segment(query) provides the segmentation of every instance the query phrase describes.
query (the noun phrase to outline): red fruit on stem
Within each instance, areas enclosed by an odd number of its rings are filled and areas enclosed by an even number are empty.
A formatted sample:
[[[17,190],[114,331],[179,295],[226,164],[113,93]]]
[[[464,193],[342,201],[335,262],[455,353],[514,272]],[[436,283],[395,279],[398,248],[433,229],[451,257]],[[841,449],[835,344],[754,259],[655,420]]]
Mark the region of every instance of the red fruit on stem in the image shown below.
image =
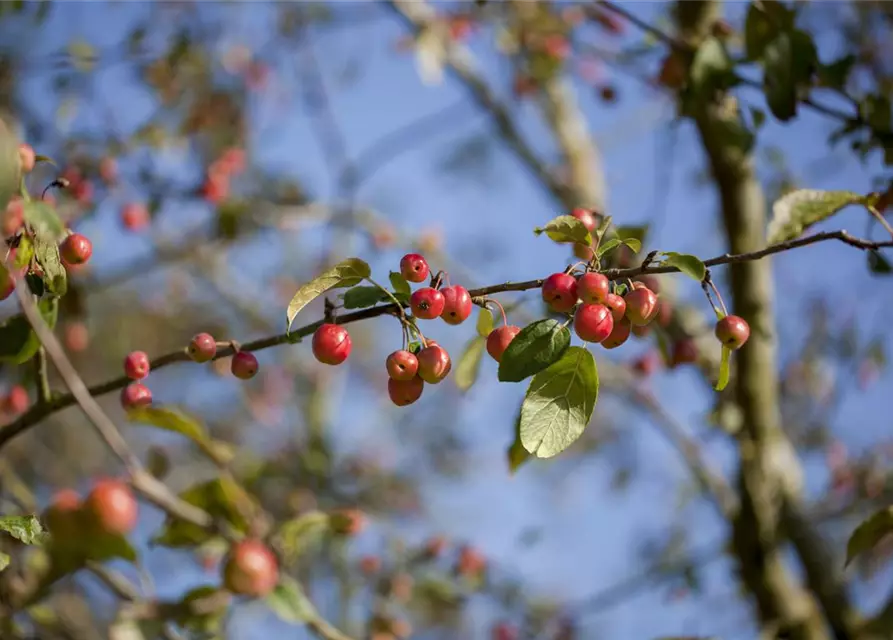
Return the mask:
[[[504,353],[509,345],[521,330],[518,326],[506,325],[492,330],[487,338],[486,347],[488,354],[497,362],[501,362]]]
[[[126,410],[150,405],[152,401],[152,395],[150,390],[144,384],[136,382],[130,384],[121,391],[121,401],[122,407]]]
[[[72,186],[71,191],[73,196],[80,205],[87,205],[92,202],[94,190],[92,183],[86,180],[82,180]]]
[[[62,489],[55,494],[50,504],[44,513],[43,520],[55,540],[64,543],[79,533],[80,526],[79,517],[82,505],[80,495],[72,489]]]
[[[325,323],[318,328],[312,337],[312,351],[316,359],[322,363],[334,366],[343,363],[351,353],[352,342],[346,327],[330,323]]]
[[[460,324],[468,318],[472,310],[472,301],[467,289],[458,285],[443,288],[441,292],[444,298],[444,309],[441,318],[449,324],[454,325]]]
[[[547,37],[543,44],[543,49],[546,54],[554,59],[561,60],[565,59],[570,54],[570,44],[565,36],[558,34],[554,34]]]
[[[115,183],[118,177],[118,167],[117,162],[114,157],[107,156],[102,158],[99,164],[99,174],[102,181],[109,185]]]
[[[582,275],[577,281],[577,290],[579,298],[586,304],[601,304],[605,303],[610,292],[610,282],[607,277],[599,273],[589,272]]]
[[[420,398],[424,389],[424,381],[417,375],[408,380],[397,380],[393,378],[388,378],[388,393],[391,400],[395,405],[400,407],[412,404]]]
[[[133,380],[140,380],[144,378],[149,374],[150,368],[150,363],[148,355],[142,351],[133,351],[126,356],[124,362],[124,370],[127,377]]]
[[[575,256],[580,260],[586,261],[590,261],[594,257],[594,252],[591,246],[581,243],[574,243],[574,247],[573,251]]]
[[[121,212],[121,219],[125,228],[132,231],[136,231],[144,228],[150,223],[150,215],[148,210],[144,204],[132,202],[125,205]]]
[[[390,378],[397,381],[410,381],[415,377],[419,367],[419,363],[416,355],[406,350],[399,350],[390,354],[386,360],[386,368]]]
[[[553,311],[561,313],[566,313],[572,310],[576,304],[578,298],[577,287],[577,281],[573,276],[563,273],[554,273],[544,280],[542,287],[542,298]]]
[[[413,292],[410,299],[410,305],[413,315],[420,319],[434,319],[441,316],[445,307],[445,302],[444,295],[439,291],[430,287],[424,287]]]
[[[212,335],[203,332],[194,336],[187,348],[187,352],[189,356],[194,362],[201,363],[208,362],[214,358],[217,350],[216,341]]]
[[[61,257],[70,264],[77,265],[86,263],[90,258],[92,254],[92,244],[89,239],[82,235],[77,233],[72,233],[63,241],[60,247]]]
[[[231,366],[231,371],[234,376],[245,381],[252,378],[257,374],[259,368],[259,364],[254,354],[246,351],[240,351],[232,357]]]
[[[34,149],[29,145],[25,143],[20,143],[18,150],[21,169],[23,173],[29,173],[34,169],[36,162],[36,155]]]
[[[467,577],[475,577],[481,574],[486,568],[487,561],[482,554],[472,547],[468,545],[463,545],[460,549],[457,564],[457,574]]]
[[[428,346],[420,351],[417,357],[419,362],[418,375],[423,381],[432,384],[437,384],[447,376],[451,369],[451,360],[449,355],[445,349],[437,344],[433,344],[428,340]]]
[[[656,295],[642,284],[642,288],[636,288],[628,293],[625,298],[626,306],[626,316],[634,326],[643,326],[649,324],[653,318],[657,310],[658,299]]]
[[[82,352],[89,346],[89,332],[85,324],[79,321],[73,321],[66,324],[63,331],[63,337],[66,348],[73,352]]]
[[[133,493],[128,485],[118,480],[112,479],[105,479],[97,482],[84,502],[84,510],[90,519],[91,523],[104,533],[125,535],[132,531],[136,524],[138,516],[138,505]]]
[[[641,325],[643,326],[636,325],[632,325],[632,334],[639,338],[644,338],[648,336],[651,332],[652,328],[650,325]]]
[[[633,289],[645,288],[649,289],[656,294],[660,294],[661,288],[660,280],[656,276],[647,274],[638,277],[633,283]]]
[[[27,390],[21,385],[13,385],[3,403],[5,411],[14,415],[19,415],[28,409],[30,402]]]
[[[691,337],[684,337],[677,340],[673,346],[671,360],[673,366],[678,366],[684,364],[695,363],[698,359],[698,350],[696,342]]]
[[[653,351],[648,351],[633,362],[633,370],[637,373],[645,377],[652,375],[657,369],[660,363],[659,354]]]
[[[610,310],[606,306],[599,304],[582,304],[575,313],[574,320],[574,328],[577,335],[584,341],[596,343],[601,343],[612,333],[614,324],[613,317]]]
[[[748,323],[741,317],[734,315],[727,315],[716,323],[715,330],[715,335],[723,345],[732,350],[737,350],[747,342],[750,334],[750,329]]]
[[[609,293],[604,304],[611,310],[615,323],[617,323],[625,317],[626,309],[626,300],[621,296],[613,293]]]
[[[362,557],[359,562],[360,571],[367,576],[371,576],[376,574],[380,571],[382,564],[381,560],[378,556],[370,555]]]
[[[631,325],[626,317],[614,322],[613,328],[610,334],[601,344],[606,349],[613,349],[619,347],[627,341],[631,332]]]
[[[576,208],[572,210],[571,215],[581,221],[583,224],[590,232],[595,230],[598,224],[597,215],[591,210],[583,208]]]
[[[261,541],[249,539],[236,542],[231,548],[223,567],[223,584],[226,589],[236,594],[257,598],[266,596],[274,589],[279,580],[279,568],[277,559],[270,549]]]
[[[409,282],[419,283],[425,281],[428,277],[430,270],[429,266],[425,258],[419,254],[413,253],[404,255],[400,262],[400,271],[402,276]]]

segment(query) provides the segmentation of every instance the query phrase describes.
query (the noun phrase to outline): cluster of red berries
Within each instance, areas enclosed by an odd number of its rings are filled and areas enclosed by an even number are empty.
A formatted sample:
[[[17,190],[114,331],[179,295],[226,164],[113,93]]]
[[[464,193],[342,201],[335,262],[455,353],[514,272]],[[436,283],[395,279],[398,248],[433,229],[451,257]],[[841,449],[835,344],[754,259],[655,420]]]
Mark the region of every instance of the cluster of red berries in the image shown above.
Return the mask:
[[[226,150],[209,166],[204,184],[201,189],[201,194],[209,203],[216,204],[224,200],[229,196],[231,179],[244,171],[246,162],[244,149],[233,147]]]
[[[98,533],[125,535],[131,532],[136,525],[138,517],[138,503],[130,487],[121,480],[109,478],[98,480],[83,502],[77,492],[71,489],[66,489],[57,493],[52,503],[45,513],[44,520],[55,539],[65,542],[78,537],[83,537],[84,529]]]

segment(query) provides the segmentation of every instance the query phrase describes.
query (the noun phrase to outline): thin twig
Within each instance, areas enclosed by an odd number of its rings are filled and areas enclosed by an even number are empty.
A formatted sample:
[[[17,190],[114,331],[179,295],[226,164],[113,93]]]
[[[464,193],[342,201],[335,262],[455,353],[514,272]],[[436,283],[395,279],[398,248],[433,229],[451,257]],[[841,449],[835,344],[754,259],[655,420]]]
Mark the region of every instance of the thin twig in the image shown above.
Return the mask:
[[[47,358],[45,348],[41,347],[38,351],[35,360],[35,371],[38,393],[38,403],[42,405],[49,402],[53,396],[49,382],[47,362]]]
[[[842,230],[821,233],[772,245],[758,251],[733,255],[727,254],[706,260],[704,264],[708,267],[752,261],[793,249],[832,240],[838,241],[863,250],[874,250],[893,247],[893,240],[877,242],[860,239]],[[80,401],[77,395],[73,393],[55,396],[49,403],[34,406],[16,420],[0,429],[0,449],[7,445],[11,440],[48,416]],[[313,334],[324,322],[320,320],[285,333],[266,337],[240,345],[243,350],[256,351],[294,342]],[[542,287],[542,279],[520,282],[509,282],[468,290],[471,297],[486,296],[499,293],[528,291]],[[648,274],[677,273],[679,269],[671,266],[653,265],[646,268],[640,267],[607,270],[603,273],[611,280],[620,280]],[[394,304],[381,305],[338,316],[337,324],[348,324],[397,312]],[[106,394],[121,389],[131,382],[125,375],[87,388],[80,382],[79,392],[83,391],[89,397],[88,402],[98,407],[92,397]],[[190,361],[185,348],[159,357],[150,362],[153,371],[178,362]],[[219,348],[214,360],[234,355],[232,347]],[[58,343],[50,331],[49,337],[60,350]],[[40,326],[47,328],[38,314],[37,319]],[[77,375],[66,359],[71,374]],[[30,299],[32,312],[36,311]],[[48,352],[53,360],[53,351]]]

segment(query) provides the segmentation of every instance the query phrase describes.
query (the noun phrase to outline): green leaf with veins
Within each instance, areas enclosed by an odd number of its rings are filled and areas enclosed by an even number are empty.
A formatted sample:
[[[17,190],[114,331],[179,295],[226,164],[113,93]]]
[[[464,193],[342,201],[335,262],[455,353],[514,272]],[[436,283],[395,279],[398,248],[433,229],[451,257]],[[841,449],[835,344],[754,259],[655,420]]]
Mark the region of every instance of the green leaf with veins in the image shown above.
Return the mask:
[[[3,531],[25,544],[32,545],[41,543],[46,539],[47,535],[37,517],[33,515],[27,516],[6,516],[0,517],[0,531]]]
[[[504,353],[498,369],[498,380],[505,382],[519,382],[542,371],[559,360],[568,348],[571,340],[570,331],[555,319],[545,319],[534,322],[522,329],[510,343]]]
[[[364,279],[371,276],[371,269],[367,263],[357,258],[349,258],[339,263],[321,274],[316,278],[299,288],[288,305],[287,314],[287,332],[290,330],[296,316],[310,302],[330,289],[355,286]]]
[[[767,230],[767,241],[770,245],[788,241],[798,237],[811,226],[829,218],[849,205],[868,203],[868,197],[849,191],[828,191],[808,189],[800,189],[787,194],[773,204],[772,217]]]
[[[391,271],[389,274],[389,279],[393,288],[395,293],[409,298],[411,295],[411,288],[407,280],[403,277],[401,273]]]
[[[731,351],[728,347],[722,346],[721,360],[720,364],[719,377],[715,387],[715,391],[721,391],[725,389],[729,382],[730,378],[730,365]]]
[[[486,339],[479,336],[474,336],[467,344],[465,349],[459,359],[454,376],[455,383],[460,390],[464,392],[469,390],[474,384],[478,376],[482,360],[486,347]]]
[[[699,282],[703,281],[706,274],[706,267],[700,259],[693,255],[677,253],[678,252],[664,252],[661,254],[667,258],[663,261],[663,265],[675,267],[682,273],[689,276]]]
[[[582,434],[589,423],[598,398],[599,380],[595,360],[589,351],[581,347],[569,347],[559,361],[537,374],[531,382],[521,408],[520,433],[522,444],[527,451],[540,458],[553,457],[573,444]]]
[[[555,218],[542,227],[534,228],[534,234],[539,235],[545,233],[549,238],[558,243],[580,243],[588,245],[592,242],[591,234],[584,224],[578,219],[573,216],[567,215],[563,215]]]

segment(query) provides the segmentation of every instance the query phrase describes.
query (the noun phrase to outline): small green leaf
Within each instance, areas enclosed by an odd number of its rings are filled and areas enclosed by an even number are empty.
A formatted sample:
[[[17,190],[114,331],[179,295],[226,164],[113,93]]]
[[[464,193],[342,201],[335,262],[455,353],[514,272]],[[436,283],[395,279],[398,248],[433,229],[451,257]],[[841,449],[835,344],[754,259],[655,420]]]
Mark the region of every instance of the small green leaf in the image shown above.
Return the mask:
[[[92,70],[97,58],[96,52],[91,44],[83,40],[76,40],[69,43],[68,52],[72,59],[72,63],[76,69],[82,72],[88,72]]]
[[[146,455],[146,468],[152,476],[158,479],[163,479],[170,472],[171,464],[170,459],[165,451],[158,447],[154,446],[149,448]]]
[[[287,312],[287,330],[289,331],[297,314],[308,304],[316,298],[331,289],[336,288],[354,286],[364,279],[371,276],[371,269],[367,263],[357,258],[350,258],[343,261],[326,271],[310,282],[299,288],[288,305]]]
[[[851,54],[847,54],[842,57],[828,64],[821,64],[818,69],[818,74],[821,86],[827,87],[841,91],[845,91],[850,73],[857,61],[857,57]]]
[[[811,77],[818,64],[818,58],[815,46],[810,36],[802,31],[794,30],[789,32],[779,34],[767,44],[764,53],[764,91],[768,106],[775,117],[784,122],[796,116],[799,92],[801,88],[808,87],[811,82]]]
[[[755,61],[763,57],[766,47],[775,37],[780,30],[789,30],[793,25],[793,14],[782,3],[775,0],[764,0],[759,3],[751,3],[746,17],[744,30],[746,55],[748,60]]]
[[[767,230],[768,244],[775,244],[797,238],[809,227],[830,217],[847,206],[866,202],[866,197],[852,191],[830,191],[802,189],[788,193],[774,203],[772,217]]]
[[[486,345],[486,339],[479,336],[476,336],[469,341],[457,364],[454,379],[457,386],[461,391],[468,391],[473,385],[477,379]]]
[[[49,241],[38,235],[35,239],[34,250],[36,259],[44,271],[42,278],[46,292],[58,296],[63,296],[67,291],[67,272],[62,263],[58,246],[54,241]]]
[[[301,556],[315,546],[329,528],[329,516],[325,513],[318,511],[312,511],[303,514],[294,519],[288,520],[281,524],[276,534],[277,546],[281,549],[283,557],[288,563],[296,562]]]
[[[395,293],[402,295],[408,298],[411,294],[411,288],[408,282],[400,273],[391,271],[389,275],[389,279],[393,288]]]
[[[266,603],[269,607],[281,620],[291,623],[300,624],[314,617],[315,609],[307,597],[299,583],[287,575],[282,575],[279,583],[266,598]]]
[[[720,366],[719,377],[715,387],[715,391],[721,391],[725,389],[729,382],[730,378],[730,366],[731,350],[723,345],[722,349]]]
[[[26,544],[39,544],[45,540],[46,534],[38,518],[32,514],[28,516],[8,516],[0,517],[0,531],[4,531],[13,537]]]
[[[868,265],[871,272],[876,275],[888,275],[893,273],[893,267],[880,251],[876,250],[869,250],[867,255]]]
[[[233,453],[227,450],[227,444],[213,439],[202,424],[195,418],[178,409],[152,406],[135,408],[128,411],[127,416],[131,422],[144,424],[181,434],[192,441],[207,455],[214,460],[227,463],[232,457]]]
[[[122,559],[136,563],[137,557],[136,551],[127,538],[120,534],[94,533],[84,540],[84,551],[87,559],[99,562],[103,562],[114,559]]]
[[[621,240],[614,238],[604,242],[600,244],[596,252],[596,256],[600,258],[619,246],[621,245]]]
[[[343,296],[344,306],[345,309],[359,309],[373,306],[382,301],[389,299],[385,293],[377,286],[356,286],[346,291]]]
[[[476,330],[479,336],[483,338],[487,338],[494,328],[494,319],[491,310],[487,308],[481,308],[476,323]]]
[[[38,154],[35,157],[35,162],[38,163],[42,162],[47,163],[53,166],[58,166],[52,158],[48,156]]]
[[[887,535],[893,532],[893,507],[886,507],[876,512],[858,526],[850,536],[847,547],[845,566],[850,564],[855,557],[871,549],[876,545]]]
[[[640,249],[642,245],[644,245],[649,229],[649,225],[634,226],[624,226],[616,227],[612,236],[622,240],[626,244],[628,244],[630,240],[638,240]]]
[[[25,222],[32,227],[37,237],[49,243],[57,243],[62,240],[65,234],[65,226],[52,206],[41,200],[34,200],[23,203],[23,213]]]
[[[22,269],[30,265],[31,261],[34,256],[34,245],[31,239],[28,235],[21,235],[19,242],[18,249],[16,253],[14,263],[15,267]]]
[[[11,317],[0,326],[0,362],[7,362],[13,364],[22,364],[32,358],[40,348],[40,342],[32,330],[28,321],[23,314],[18,314]],[[58,298],[46,298],[39,301],[38,306],[45,321],[51,329],[55,326],[57,317],[58,303]]]
[[[765,112],[761,109],[754,107],[750,107],[750,111],[752,123],[753,127],[755,131],[759,130],[765,122],[766,117]]]
[[[555,218],[549,222],[543,227],[539,227],[534,230],[535,235],[540,235],[544,232],[552,240],[558,243],[580,243],[588,245],[592,242],[591,234],[584,224],[578,219],[573,216],[567,215],[563,215]]]
[[[706,277],[706,267],[702,261],[695,256],[673,252],[664,252],[662,255],[667,257],[662,263],[666,266],[671,266],[677,268],[681,272],[700,282]]]
[[[506,455],[510,473],[513,476],[521,466],[530,459],[530,453],[524,448],[520,434],[521,414],[519,410],[515,423],[515,434],[513,443],[507,448]]]
[[[197,637],[219,637],[225,613],[231,601],[231,595],[211,585],[205,585],[192,589],[183,596],[175,619],[183,628],[201,634]]]
[[[561,359],[536,375],[531,382],[521,408],[520,433],[522,444],[527,451],[540,458],[549,458],[563,451],[579,438],[589,423],[598,398],[599,380],[595,360],[588,350],[575,346],[568,348]]]
[[[509,345],[504,353],[498,369],[498,380],[505,382],[519,382],[542,371],[559,360],[568,348],[571,340],[570,331],[554,319],[543,319],[535,322],[522,329]]]
[[[240,505],[250,510],[255,507],[254,501],[236,481],[225,475],[194,486],[179,494],[180,498],[186,502],[203,509],[214,517],[225,520],[238,530],[247,531],[248,523]],[[206,529],[185,521],[168,518],[160,533],[152,540],[153,544],[176,548],[183,547],[192,547],[208,541],[214,534]]]
[[[4,571],[11,563],[11,556],[3,552],[0,552],[0,572]]]

